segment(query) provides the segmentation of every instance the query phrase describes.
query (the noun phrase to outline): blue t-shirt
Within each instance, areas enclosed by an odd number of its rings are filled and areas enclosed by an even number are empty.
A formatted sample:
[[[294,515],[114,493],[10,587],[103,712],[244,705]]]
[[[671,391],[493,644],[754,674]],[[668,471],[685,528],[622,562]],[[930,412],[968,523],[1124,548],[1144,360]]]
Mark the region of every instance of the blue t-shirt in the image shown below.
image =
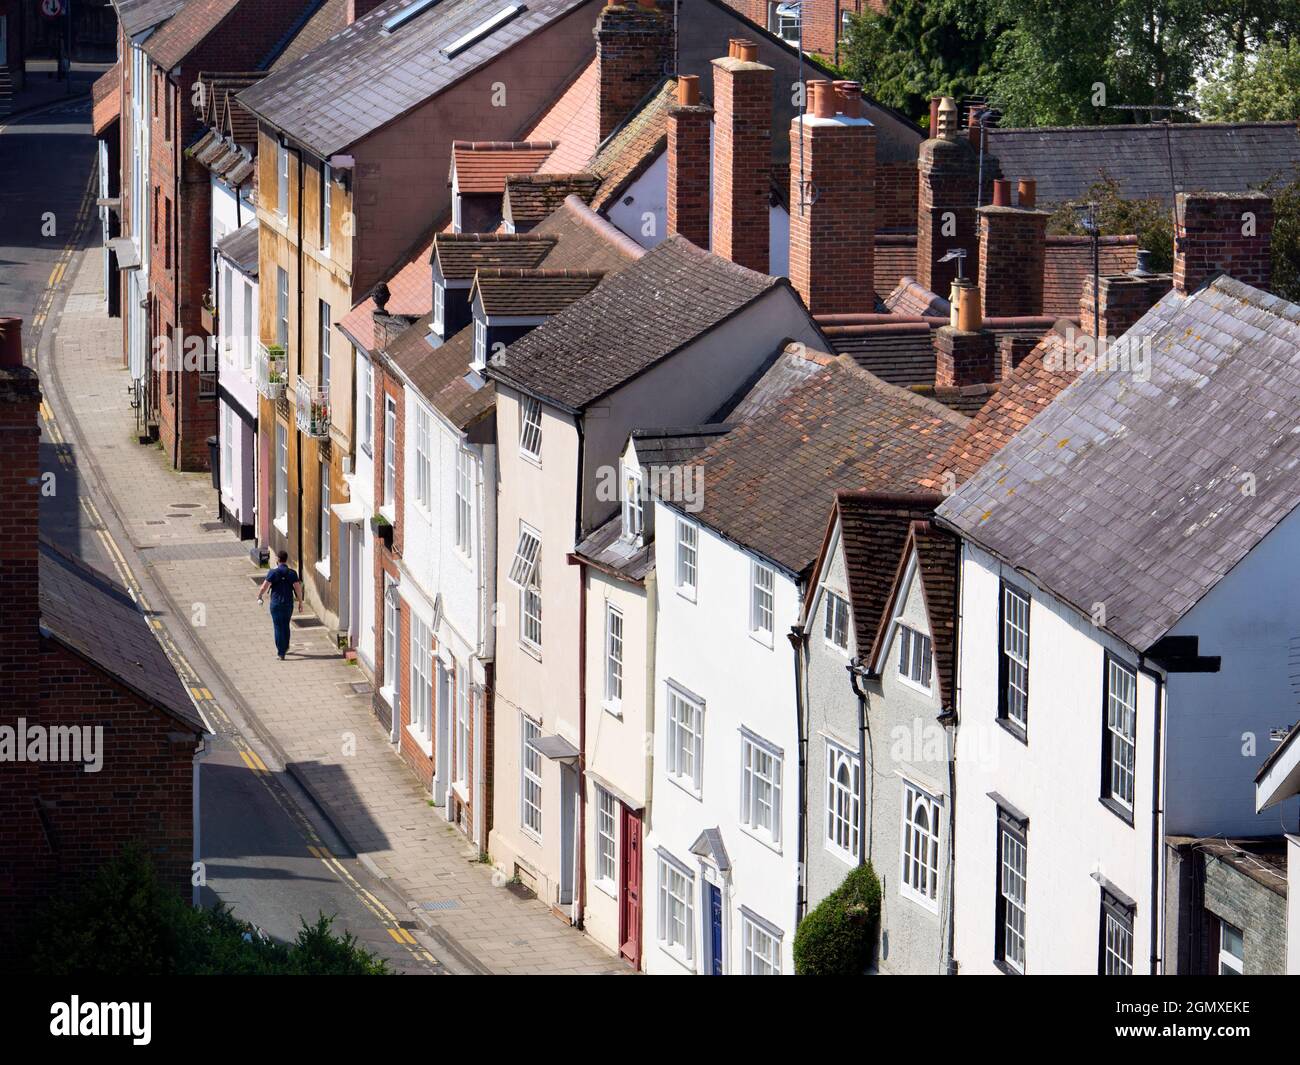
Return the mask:
[[[298,573],[285,564],[279,564],[268,572],[265,580],[270,584],[271,592],[271,606],[292,605],[295,598],[293,588],[300,579]]]

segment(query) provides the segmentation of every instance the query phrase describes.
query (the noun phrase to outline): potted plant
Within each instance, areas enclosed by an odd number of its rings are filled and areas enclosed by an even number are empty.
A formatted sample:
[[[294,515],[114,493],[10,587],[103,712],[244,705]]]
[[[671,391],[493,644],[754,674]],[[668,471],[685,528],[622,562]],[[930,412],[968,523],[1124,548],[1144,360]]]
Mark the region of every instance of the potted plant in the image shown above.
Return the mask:
[[[202,296],[201,317],[201,322],[204,329],[210,334],[215,334],[216,318],[216,313],[211,293],[206,291]]]
[[[392,550],[394,527],[387,517],[382,514],[376,514],[370,518],[371,527],[376,537],[382,541],[388,549]]]

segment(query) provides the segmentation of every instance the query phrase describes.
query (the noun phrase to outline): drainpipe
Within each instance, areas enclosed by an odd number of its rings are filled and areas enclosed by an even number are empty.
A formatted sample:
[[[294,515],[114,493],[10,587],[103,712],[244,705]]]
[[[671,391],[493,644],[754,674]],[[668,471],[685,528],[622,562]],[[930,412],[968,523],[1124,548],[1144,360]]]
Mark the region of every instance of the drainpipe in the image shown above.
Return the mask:
[[[197,910],[201,905],[201,886],[198,879],[194,875],[201,866],[201,808],[200,795],[201,763],[207,752],[207,743],[202,737],[192,759],[192,836],[193,842],[191,878],[192,889],[191,896],[191,904]]]
[[[577,871],[574,893],[576,910],[575,925],[583,928],[586,894],[585,876],[586,872],[585,851],[586,794],[585,783],[587,703],[586,691],[587,651],[587,570],[581,558],[573,552],[566,557],[569,564],[577,567],[579,578],[578,672],[579,752],[577,761],[578,793],[577,839],[575,861]]]
[[[164,235],[164,248],[169,243],[173,252],[172,264],[175,324],[181,333],[181,368],[177,371],[176,384],[174,392],[173,468],[180,469],[179,454],[183,384],[185,380],[184,367],[184,331],[181,325],[183,304],[179,264],[180,260],[180,190],[181,186],[180,133],[179,128],[167,129],[165,136],[172,136],[172,158],[174,167],[172,232]],[[166,123],[167,104],[166,98],[172,87],[170,77],[163,71],[163,122]],[[177,114],[180,109],[179,98],[177,104]]]
[[[795,925],[796,930],[806,911],[806,861],[807,857],[806,802],[806,742],[804,726],[804,692],[805,672],[803,666],[802,646],[806,631],[799,625],[794,625],[788,635],[794,656],[794,672],[796,703],[796,733],[798,740],[798,777],[797,858],[799,865],[799,873],[796,886],[796,902]]]
[[[304,169],[301,148],[294,148],[298,177],[297,231],[297,377],[301,377],[304,365],[304,341],[303,240],[304,189],[303,178]],[[294,427],[296,446],[295,462],[297,486],[297,512],[296,519],[297,559],[300,577],[304,568],[303,539],[303,524],[302,433],[298,430],[295,416]],[[304,578],[303,585],[305,594],[308,584]]]
[[[1165,710],[1165,680],[1162,674],[1148,667],[1145,655],[1139,654],[1138,670],[1152,678],[1155,684],[1155,700],[1152,783],[1151,902],[1150,974],[1156,975],[1160,972],[1162,961],[1162,945],[1160,941],[1162,824],[1163,820],[1162,795],[1162,729]]]
[[[858,700],[858,716],[860,780],[862,784],[871,783],[871,795],[864,786],[859,805],[859,866],[867,864],[871,850],[872,831],[869,811],[874,799],[874,746],[870,731],[868,709],[868,693],[859,685],[862,681],[879,679],[859,656],[846,668],[849,674],[851,686]],[[868,761],[868,748],[872,758]]]
[[[963,624],[961,589],[962,559],[961,541],[954,543],[956,579],[953,598],[955,625],[953,654],[954,664],[954,679],[950,705],[941,717],[950,745],[948,750],[949,770],[949,797],[948,868],[946,879],[948,890],[948,936],[946,948],[941,958],[942,970],[947,975],[957,975],[955,955],[955,872],[956,858],[957,748],[961,683],[961,651]]]

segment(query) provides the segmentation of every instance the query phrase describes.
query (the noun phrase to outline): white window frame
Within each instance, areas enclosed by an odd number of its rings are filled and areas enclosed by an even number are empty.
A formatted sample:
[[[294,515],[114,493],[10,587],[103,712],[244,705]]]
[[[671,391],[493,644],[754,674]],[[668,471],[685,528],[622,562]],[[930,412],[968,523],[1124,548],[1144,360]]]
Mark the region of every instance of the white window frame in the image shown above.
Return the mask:
[[[433,286],[433,309],[432,328],[442,337],[445,333],[445,290],[444,286],[435,282]]]
[[[540,657],[542,650],[542,603],[536,570],[534,572],[534,582],[520,589],[520,639],[522,644],[536,656]]]
[[[933,694],[933,648],[931,636],[900,621],[895,632],[898,644],[897,673],[900,682],[926,694]]]
[[[319,249],[324,256],[330,256],[332,238],[332,198],[331,194],[332,172],[331,166],[327,162],[322,164],[320,175],[320,186],[321,208]]]
[[[244,370],[251,370],[253,363],[255,314],[254,309],[254,297],[253,285],[250,281],[245,280],[242,287],[243,295],[243,347],[241,363]]]
[[[623,490],[622,507],[622,538],[639,546],[643,541],[645,521],[645,510],[643,494],[643,478],[640,470],[621,462],[621,482]]]
[[[1107,775],[1105,797],[1131,813],[1134,809],[1136,770],[1137,673],[1119,660],[1106,655],[1106,728],[1108,732],[1108,754],[1106,770]]]
[[[286,357],[288,346],[288,274],[284,267],[277,266],[277,293],[276,344],[285,349]]]
[[[606,603],[605,645],[604,698],[604,707],[617,716],[621,716],[624,676],[625,621],[623,612],[611,604]]]
[[[473,368],[481,371],[486,367],[487,357],[487,324],[482,318],[475,316],[474,325]]]
[[[431,457],[431,421],[429,411],[417,401],[414,405],[415,421],[414,444],[414,488],[415,502],[427,514],[431,509],[432,468]]]
[[[520,822],[523,833],[540,843],[542,839],[543,813],[542,755],[529,745],[529,740],[540,737],[541,729],[538,723],[521,713],[520,807]],[[536,790],[530,793],[530,787]]]
[[[383,495],[380,509],[387,509],[390,517],[395,515],[396,469],[396,436],[397,414],[396,400],[391,396],[385,394],[385,429]]]
[[[469,679],[470,671],[468,665],[454,663],[455,711],[455,739],[454,782],[467,788],[468,782],[470,730],[470,723],[472,695]]]
[[[901,782],[903,791],[902,812],[902,827],[900,836],[901,868],[899,884],[899,894],[917,903],[934,913],[938,913],[939,861],[941,841],[941,803],[939,799],[918,785],[904,778]],[[926,825],[918,826],[919,816],[925,816]]]
[[[532,526],[521,520],[519,524],[519,532],[515,555],[507,575],[507,581],[517,588],[522,589],[533,583],[540,562],[541,550],[541,534]]]
[[[407,729],[417,741],[427,756],[432,756],[432,710],[434,694],[432,633],[429,626],[412,610],[409,627],[410,659],[410,721]]]
[[[775,619],[775,571],[772,567],[751,558],[750,563],[750,588],[749,635],[765,646],[769,647],[773,646]]]
[[[457,452],[456,464],[455,513],[455,545],[460,554],[472,560],[473,554],[474,468],[475,464],[474,454],[465,448],[460,448]]]
[[[830,589],[824,589],[824,606],[823,638],[826,644],[839,653],[848,653],[850,610],[847,598]],[[843,643],[839,643],[838,636],[842,625]]]
[[[289,153],[287,145],[277,144],[277,213],[282,221],[287,221],[289,214]]]
[[[781,949],[783,934],[780,930],[745,907],[740,908],[742,966],[741,971],[743,975],[781,975]]]
[[[741,731],[741,769],[740,824],[743,830],[774,847],[780,847],[783,809],[783,752],[773,744],[742,726]],[[763,823],[763,813],[766,806],[768,823]]]
[[[1244,930],[1219,918],[1218,975],[1244,975]],[[1225,930],[1230,930],[1235,933],[1241,944],[1241,955],[1235,954],[1226,944]]]
[[[675,587],[679,593],[694,603],[698,595],[699,536],[698,525],[678,516],[676,534]]]
[[[273,507],[273,522],[282,534],[287,535],[288,507],[288,431],[286,425],[276,421],[276,453]]]
[[[594,883],[603,890],[617,898],[620,849],[619,830],[619,802],[614,795],[599,785],[595,785],[596,797],[594,875]]]
[[[696,922],[695,911],[696,878],[694,873],[685,865],[661,850],[657,855],[658,872],[656,890],[657,940],[661,949],[686,966],[693,968],[695,957]],[[672,919],[680,907],[680,920]]]
[[[400,713],[398,707],[400,688],[400,644],[401,628],[400,619],[401,609],[392,579],[385,574],[384,581],[384,606],[383,627],[384,643],[384,673],[381,694],[385,692],[394,714]]]
[[[223,494],[233,499],[233,439],[235,428],[234,412],[230,405],[223,402],[221,406],[222,422],[220,433],[221,450],[220,467],[220,475]]]
[[[541,402],[532,396],[522,396],[520,400],[520,425],[519,448],[520,454],[539,465],[541,461],[542,429]]]
[[[331,369],[331,349],[332,311],[330,306],[324,299],[318,299],[318,358],[319,378],[318,385],[325,388],[329,388]]]
[[[1133,975],[1134,924],[1131,912],[1121,918],[1109,904],[1103,900],[1102,907],[1102,940],[1103,946],[1102,975]]]
[[[358,376],[358,398],[361,405],[361,446],[368,455],[373,454],[374,400],[373,392],[374,382],[373,367],[368,359],[360,355],[355,345],[353,345],[354,358],[359,369]]]
[[[800,40],[800,16],[796,16],[778,14],[778,9],[786,4],[771,0],[768,6],[768,31],[787,43],[798,44]]]
[[[666,755],[665,768],[668,778],[698,799],[702,792],[702,761],[704,750],[703,738],[705,703],[668,680],[666,684],[666,713],[667,727],[665,731]],[[684,754],[689,756],[690,766],[686,770]],[[690,711],[690,721],[683,716],[683,711]]]
[[[1001,898],[1001,911],[1003,923],[1001,961],[1017,973],[1024,973],[1027,953],[1027,834],[1011,828],[999,820],[997,832],[997,854],[998,868],[997,889]],[[1019,950],[1012,950],[1013,944],[1018,942]],[[1018,915],[1018,924],[1014,919]]]
[[[330,571],[330,561],[332,545],[330,469],[328,460],[320,460],[320,506],[318,528],[318,541],[319,547],[317,565],[318,570],[327,576]]]
[[[1027,732],[1029,677],[1029,653],[1031,598],[1025,593],[1005,582],[1002,586],[1002,630],[999,643],[999,651],[1006,661],[1006,672],[1003,691],[998,694],[1000,703],[1005,709],[1005,719]],[[1019,621],[1023,614],[1023,626]],[[1000,677],[1003,668],[999,665]],[[1013,693],[1019,698],[1013,699]]]
[[[861,763],[857,753],[827,738],[826,743],[826,808],[824,842],[826,849],[848,863],[855,865],[861,852],[861,822],[862,780]],[[841,769],[846,770],[850,781],[847,786],[839,779]]]

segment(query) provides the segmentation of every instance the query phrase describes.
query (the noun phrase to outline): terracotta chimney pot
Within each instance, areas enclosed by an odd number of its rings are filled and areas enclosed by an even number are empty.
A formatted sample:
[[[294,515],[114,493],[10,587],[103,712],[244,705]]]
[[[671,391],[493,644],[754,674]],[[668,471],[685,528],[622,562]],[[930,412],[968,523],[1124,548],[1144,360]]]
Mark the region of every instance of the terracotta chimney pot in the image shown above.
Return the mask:
[[[699,75],[680,75],[678,79],[677,92],[677,103],[681,106],[691,107],[699,105]]]
[[[995,179],[993,183],[993,206],[1002,207],[1011,207],[1011,184],[1009,179]]]
[[[1018,205],[1022,208],[1034,208],[1036,204],[1036,179],[1025,178],[1018,181],[1017,200]]]

